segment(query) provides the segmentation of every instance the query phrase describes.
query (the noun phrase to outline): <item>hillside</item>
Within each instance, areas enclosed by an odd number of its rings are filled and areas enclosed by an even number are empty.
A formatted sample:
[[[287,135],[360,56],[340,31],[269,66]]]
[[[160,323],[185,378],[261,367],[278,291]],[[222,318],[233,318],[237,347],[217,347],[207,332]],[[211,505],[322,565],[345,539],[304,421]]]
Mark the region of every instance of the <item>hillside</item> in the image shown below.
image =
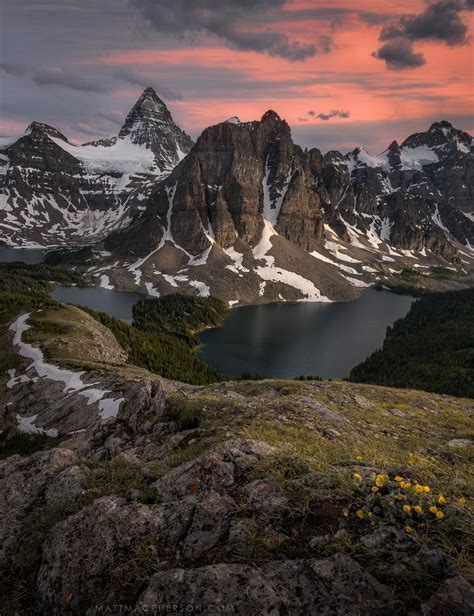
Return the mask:
[[[386,337],[381,349],[375,352],[351,371],[349,379],[353,381],[400,387],[418,388],[430,391],[474,398],[474,289],[426,295],[414,303],[406,317],[395,322],[393,326],[388,328]]]
[[[97,604],[118,613],[113,606],[196,605],[202,614],[212,614],[216,605],[231,606],[235,614],[395,614],[471,614],[474,604],[472,582],[472,508],[473,401],[423,392],[342,382],[246,381],[218,383],[199,387],[162,378],[129,363],[126,351],[106,327],[81,310],[59,305],[53,311],[29,307],[29,316],[10,316],[1,333],[9,372],[0,378],[0,404],[3,435],[3,460],[0,470],[3,498],[0,504],[0,536],[2,543],[2,609],[5,613],[98,614]]]

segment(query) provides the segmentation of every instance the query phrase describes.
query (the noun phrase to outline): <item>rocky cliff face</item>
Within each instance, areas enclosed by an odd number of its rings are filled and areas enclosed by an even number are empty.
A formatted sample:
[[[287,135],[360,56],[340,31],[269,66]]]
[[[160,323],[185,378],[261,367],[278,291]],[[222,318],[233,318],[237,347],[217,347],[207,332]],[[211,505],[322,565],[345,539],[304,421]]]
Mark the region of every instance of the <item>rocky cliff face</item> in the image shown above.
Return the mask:
[[[235,614],[342,614],[351,616],[405,613],[434,616],[446,605],[445,614],[472,614],[474,599],[466,558],[469,541],[470,506],[468,466],[473,447],[465,431],[474,410],[470,400],[342,382],[238,381],[199,387],[168,381],[127,364],[126,353],[99,322],[91,338],[91,317],[74,308],[75,317],[87,337],[87,344],[79,345],[77,328],[71,338],[61,330],[52,330],[47,344],[68,348],[68,365],[28,362],[26,348],[41,354],[34,326],[25,339],[28,317],[16,317],[8,332],[1,332],[9,353],[21,353],[9,375],[0,374],[0,422],[2,445],[10,454],[0,463],[0,593],[4,612],[63,614],[90,614],[152,611],[162,605],[191,605],[201,614],[214,614],[218,605]]]
[[[205,130],[186,158],[152,192],[148,209],[125,233],[110,237],[107,245],[126,261],[112,275],[120,287],[132,276],[135,282],[145,280],[158,292],[169,292],[173,286],[217,295],[231,302],[254,303],[259,301],[337,299],[353,297],[353,290],[407,268],[427,269],[438,266],[472,269],[474,228],[471,211],[473,196],[471,137],[446,122],[436,123],[425,133],[413,135],[400,145],[395,142],[377,158],[358,148],[346,155],[333,151],[323,156],[317,148],[306,152],[293,143],[289,125],[271,110],[259,122],[241,123],[235,118]]]
[[[157,180],[164,178],[192,146],[192,141],[174,122],[167,108],[152,89],[147,88],[128,116],[118,136],[78,146],[71,143],[57,129],[34,121],[22,137],[12,143],[3,145],[0,154],[0,240],[12,245],[68,245],[75,243],[83,244],[101,239],[112,230],[129,224],[132,216],[144,208],[151,188]]]

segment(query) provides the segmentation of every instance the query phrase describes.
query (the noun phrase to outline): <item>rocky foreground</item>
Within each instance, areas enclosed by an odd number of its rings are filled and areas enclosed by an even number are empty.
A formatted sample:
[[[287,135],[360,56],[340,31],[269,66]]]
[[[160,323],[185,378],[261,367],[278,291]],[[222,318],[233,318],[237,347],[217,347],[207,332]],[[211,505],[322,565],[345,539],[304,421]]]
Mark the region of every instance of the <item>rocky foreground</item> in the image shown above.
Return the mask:
[[[126,354],[106,328],[75,308],[76,326],[72,334],[56,325],[34,326],[33,315],[19,317],[1,337],[6,356],[14,358],[16,367],[0,378],[0,410],[4,440],[0,474],[1,489],[0,514],[2,614],[200,613],[265,614],[360,614],[472,614],[474,609],[473,570],[469,555],[472,544],[472,487],[473,401],[415,391],[324,381],[235,381],[200,387],[165,380],[128,364]]]

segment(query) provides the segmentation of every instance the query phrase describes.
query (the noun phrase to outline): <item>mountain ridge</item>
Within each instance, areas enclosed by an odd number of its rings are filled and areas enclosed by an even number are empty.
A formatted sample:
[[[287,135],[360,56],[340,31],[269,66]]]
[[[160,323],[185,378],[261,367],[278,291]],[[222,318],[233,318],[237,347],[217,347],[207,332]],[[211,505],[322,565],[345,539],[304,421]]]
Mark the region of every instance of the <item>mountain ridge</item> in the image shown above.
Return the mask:
[[[133,107],[116,137],[76,146],[53,127],[34,122],[25,135],[2,151],[2,205],[0,212],[0,236],[8,245],[31,242],[46,245],[93,243],[103,239],[112,256],[98,259],[94,271],[106,272],[115,288],[154,294],[182,291],[221,297],[231,305],[275,301],[321,301],[351,299],[369,284],[383,284],[407,268],[427,274],[434,267],[449,267],[463,277],[472,273],[474,236],[474,157],[471,136],[443,121],[433,123],[427,131],[411,135],[400,143],[394,141],[377,157],[359,147],[346,154],[336,151],[304,150],[293,141],[289,124],[271,109],[259,121],[241,122],[236,116],[205,129],[195,143],[175,124],[169,111],[153,89],[147,87]]]

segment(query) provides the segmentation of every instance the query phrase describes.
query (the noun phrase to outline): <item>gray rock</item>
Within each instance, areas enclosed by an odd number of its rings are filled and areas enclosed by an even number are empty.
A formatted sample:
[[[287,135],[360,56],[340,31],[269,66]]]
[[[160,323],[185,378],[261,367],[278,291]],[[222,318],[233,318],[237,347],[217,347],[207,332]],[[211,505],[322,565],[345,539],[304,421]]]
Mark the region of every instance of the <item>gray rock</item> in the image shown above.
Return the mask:
[[[82,487],[82,483],[87,475],[80,466],[76,465],[67,468],[58,474],[47,487],[44,497],[47,506],[52,507],[60,505],[68,501],[73,501],[86,491]]]
[[[250,509],[256,512],[268,514],[276,514],[282,510],[287,503],[287,499],[281,494],[278,485],[276,481],[264,479],[258,479],[244,486],[241,491],[243,499]]]
[[[92,605],[120,599],[120,591],[111,587],[114,560],[121,554],[126,554],[137,543],[153,540],[171,549],[184,534],[189,525],[193,508],[187,502],[170,506],[127,504],[124,499],[116,497],[103,497],[53,527],[43,547],[43,554],[37,580],[38,592],[44,606],[54,614],[63,614],[65,609],[77,610],[85,604]]]
[[[42,496],[48,484],[62,471],[69,466],[78,465],[78,458],[72,451],[64,449],[53,449],[49,451],[37,452],[27,458],[15,455],[0,462],[0,492],[3,496],[0,500],[0,544],[1,548],[0,559],[5,557],[6,543],[7,537],[10,548],[14,543],[14,538],[21,525],[23,519],[31,507],[42,500]]]
[[[225,498],[212,491],[207,498],[198,502],[195,508],[191,525],[182,544],[182,554],[185,559],[196,559],[202,556],[208,552],[213,548],[227,535],[231,513],[235,508],[235,504],[229,497]]]
[[[421,612],[422,616],[472,616],[474,613],[474,587],[461,576],[457,576],[445,580],[438,589],[421,608]]]
[[[262,442],[243,439],[236,439],[218,445],[191,462],[182,465],[174,469],[154,484],[158,497],[159,502],[175,501],[184,496],[193,495],[198,500],[205,497],[212,490],[222,494],[235,484],[237,478],[243,475],[262,457],[273,453],[274,449]]]
[[[470,439],[461,439],[457,438],[455,439],[451,439],[447,444],[447,446],[451,449],[457,450],[462,449],[470,449],[474,447],[474,442]]]
[[[244,564],[218,564],[190,570],[176,569],[154,575],[149,586],[138,603],[144,610],[147,606],[176,603],[199,606],[201,614],[207,615],[216,613],[216,608],[232,610],[236,614],[258,614],[276,616],[284,614],[298,615],[319,614],[331,616],[393,615],[391,591],[361,569],[357,563],[347,556],[339,555],[323,560],[269,561],[257,567]]]

